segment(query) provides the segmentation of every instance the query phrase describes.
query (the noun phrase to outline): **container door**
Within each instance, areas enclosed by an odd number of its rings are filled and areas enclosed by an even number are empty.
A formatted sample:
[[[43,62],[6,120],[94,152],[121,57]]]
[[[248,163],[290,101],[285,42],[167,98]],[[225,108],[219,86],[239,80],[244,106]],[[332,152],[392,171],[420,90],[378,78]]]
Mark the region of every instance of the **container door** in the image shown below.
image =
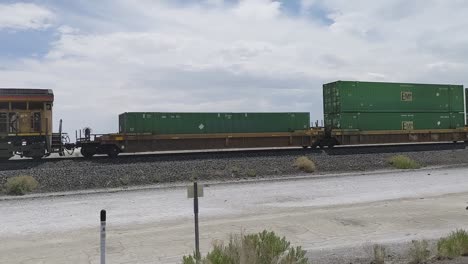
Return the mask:
[[[119,114],[119,133],[124,133],[125,123],[125,114],[121,114],[120,116]]]
[[[341,111],[341,95],[339,87],[339,83],[335,83],[337,84],[332,88],[332,98],[333,112],[336,113],[340,113]]]
[[[468,125],[468,88],[466,88],[465,91],[465,125]]]
[[[450,125],[451,127],[449,128],[455,129],[462,128],[464,127],[465,119],[465,115],[462,113],[452,113],[450,114],[451,120]]]
[[[449,111],[454,112],[464,112],[465,105],[464,100],[465,102],[464,90],[462,86],[450,86],[449,96],[450,100],[449,105],[450,103]]]

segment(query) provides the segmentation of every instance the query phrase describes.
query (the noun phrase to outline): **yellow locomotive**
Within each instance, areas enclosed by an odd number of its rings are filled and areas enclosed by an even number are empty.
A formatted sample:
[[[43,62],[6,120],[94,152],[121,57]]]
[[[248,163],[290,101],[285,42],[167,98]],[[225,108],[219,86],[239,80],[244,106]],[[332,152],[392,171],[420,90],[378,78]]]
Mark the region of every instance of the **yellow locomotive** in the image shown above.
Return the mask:
[[[63,153],[61,141],[61,133],[53,133],[52,126],[52,113],[54,98],[53,90],[43,89],[8,89],[2,88],[0,91],[0,159],[8,159],[15,155],[23,157],[29,157],[37,159],[47,156],[54,152]]]

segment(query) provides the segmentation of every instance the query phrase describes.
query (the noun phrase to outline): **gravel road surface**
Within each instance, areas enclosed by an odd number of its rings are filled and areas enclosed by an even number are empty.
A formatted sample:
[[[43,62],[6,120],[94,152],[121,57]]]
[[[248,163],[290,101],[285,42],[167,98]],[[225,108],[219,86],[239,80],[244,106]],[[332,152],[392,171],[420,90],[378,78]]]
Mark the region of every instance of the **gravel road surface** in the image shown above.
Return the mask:
[[[310,251],[310,258],[316,263],[342,263],[349,260],[355,263],[366,263],[365,257],[366,247],[374,243],[396,244],[422,238],[435,239],[457,228],[468,228],[468,214],[466,210],[468,194],[467,168],[421,170],[319,178],[308,178],[295,180],[213,185],[205,188],[205,197],[201,198],[200,212],[201,249],[206,252],[215,238],[225,240],[230,232],[256,232],[267,228],[285,236],[294,243]],[[105,208],[108,212],[108,263],[180,263],[181,256],[193,252],[193,239],[192,204],[186,197],[186,188],[169,188],[165,189],[28,199],[6,200],[0,202],[0,263],[99,263],[99,211]],[[393,263],[399,263],[396,255]],[[337,258],[336,262],[329,262]]]

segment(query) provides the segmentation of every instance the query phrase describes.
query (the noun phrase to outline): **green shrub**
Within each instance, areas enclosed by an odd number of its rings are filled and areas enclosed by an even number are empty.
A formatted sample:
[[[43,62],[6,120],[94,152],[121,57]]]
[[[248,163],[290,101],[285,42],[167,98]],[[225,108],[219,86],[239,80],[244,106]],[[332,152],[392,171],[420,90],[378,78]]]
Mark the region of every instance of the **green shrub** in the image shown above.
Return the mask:
[[[256,177],[257,176],[257,172],[254,170],[252,169],[247,171],[247,176],[252,177]]]
[[[159,176],[155,175],[154,175],[150,177],[150,181],[153,183],[160,183],[161,180]]]
[[[125,186],[129,185],[130,181],[130,177],[128,176],[123,176],[119,178],[119,181],[120,185]]]
[[[426,263],[429,259],[430,255],[430,251],[428,248],[428,243],[426,240],[418,241],[413,240],[411,246],[409,250],[409,254],[410,260],[409,264],[421,264]]]
[[[407,156],[403,155],[398,155],[390,158],[389,163],[396,168],[401,169],[417,169],[421,168],[421,165]]]
[[[204,264],[241,264],[245,263],[254,264],[307,264],[308,260],[305,256],[306,252],[299,247],[291,247],[290,243],[284,238],[279,237],[273,232],[264,231],[256,234],[231,236],[228,244],[219,243],[213,245],[213,249],[205,257],[200,259],[199,263]],[[196,263],[196,258],[190,255],[183,257],[183,264],[192,264]]]
[[[385,262],[385,251],[386,251],[385,247],[381,245],[376,244],[373,246],[374,258],[373,263],[376,264],[384,264]]]
[[[314,172],[316,170],[316,166],[314,162],[307,157],[303,156],[298,158],[297,158],[294,163],[294,166],[301,170],[302,171],[310,173]]]
[[[187,256],[183,256],[183,260],[182,263],[185,264],[196,264],[197,262],[195,257],[191,255]]]
[[[440,239],[437,244],[438,255],[442,257],[455,258],[453,257],[464,256],[468,254],[468,233],[464,230],[458,230],[445,237]]]
[[[38,183],[33,177],[29,176],[15,176],[17,177],[12,177],[7,179],[6,186],[5,184],[7,194],[14,195],[23,195],[36,189],[38,185]]]
[[[234,166],[230,168],[230,171],[233,176],[237,176],[240,172],[240,168],[236,166]]]

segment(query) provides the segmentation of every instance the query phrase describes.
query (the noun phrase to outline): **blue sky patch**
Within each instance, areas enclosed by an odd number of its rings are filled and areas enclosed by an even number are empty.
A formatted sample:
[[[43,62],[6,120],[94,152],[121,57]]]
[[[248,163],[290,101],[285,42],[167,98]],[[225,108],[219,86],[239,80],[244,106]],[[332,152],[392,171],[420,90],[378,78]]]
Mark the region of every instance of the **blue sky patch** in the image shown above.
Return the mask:
[[[283,12],[291,16],[302,16],[308,19],[323,25],[330,25],[335,22],[327,16],[330,12],[319,0],[306,9],[303,8],[301,1],[297,0],[290,1],[288,0],[282,0],[281,3],[282,12]]]
[[[55,28],[50,28],[45,30],[22,30],[18,31],[8,30],[0,30],[0,42],[2,47],[0,50],[0,57],[3,58],[34,57],[43,57],[49,50],[51,42],[52,42],[58,38]]]

